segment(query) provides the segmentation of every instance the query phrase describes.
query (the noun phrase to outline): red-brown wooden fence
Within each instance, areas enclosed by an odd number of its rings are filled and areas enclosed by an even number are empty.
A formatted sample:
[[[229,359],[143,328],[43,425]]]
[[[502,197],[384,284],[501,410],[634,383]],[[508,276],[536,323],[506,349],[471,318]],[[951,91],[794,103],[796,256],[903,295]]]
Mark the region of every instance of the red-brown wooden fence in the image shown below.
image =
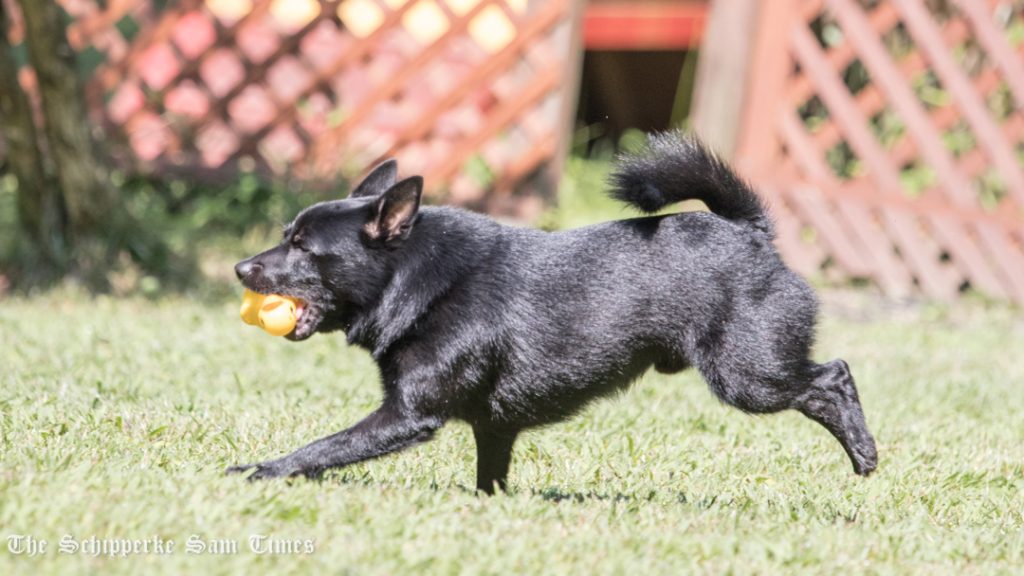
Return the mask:
[[[1024,304],[1024,3],[1019,0],[954,0],[942,3],[922,0],[718,0],[713,7],[699,79],[696,126],[768,196],[778,220],[779,244],[787,260],[807,275],[825,271],[838,276],[870,279],[890,295],[903,296],[918,291],[935,298],[951,299],[967,287]]]
[[[430,189],[446,191],[450,201],[526,217],[536,212],[557,183],[575,88],[579,56],[572,37],[578,30],[578,5],[572,0],[178,0],[157,11],[152,0],[59,0],[74,20],[69,29],[70,40],[88,71],[88,95],[96,122],[124,144],[120,159],[135,170],[189,174],[193,178],[223,178],[243,169],[321,179],[354,174],[387,156],[397,156],[403,173],[423,173]],[[22,82],[31,89],[31,71],[25,69]]]

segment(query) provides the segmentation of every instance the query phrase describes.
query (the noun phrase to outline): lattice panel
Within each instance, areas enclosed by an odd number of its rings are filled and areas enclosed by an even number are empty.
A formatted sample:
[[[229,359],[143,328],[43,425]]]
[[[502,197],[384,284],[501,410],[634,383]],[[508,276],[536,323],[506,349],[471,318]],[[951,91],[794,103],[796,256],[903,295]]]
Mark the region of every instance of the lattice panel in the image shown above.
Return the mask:
[[[515,194],[557,158],[568,89],[563,79],[573,74],[570,52],[572,19],[569,0],[184,0],[157,11],[150,0],[60,0],[75,20],[68,33],[80,57],[97,63],[88,89],[97,120],[123,139],[129,152],[125,159],[136,168],[214,178],[226,177],[241,169],[324,179],[354,174],[387,156],[398,156],[403,173],[423,173],[432,191],[446,191],[452,201],[522,215],[537,211],[541,198]]]
[[[790,260],[808,274],[824,268],[834,274],[871,279],[890,294],[904,296],[916,289],[936,298],[950,299],[969,286],[990,295],[1024,301],[1024,2],[977,0],[926,2],[922,0],[809,0],[786,2],[785,28],[774,33],[778,51],[758,54],[759,64],[780,71],[779,96],[762,125],[746,131],[738,158],[753,179],[766,184],[780,219],[780,245]]]

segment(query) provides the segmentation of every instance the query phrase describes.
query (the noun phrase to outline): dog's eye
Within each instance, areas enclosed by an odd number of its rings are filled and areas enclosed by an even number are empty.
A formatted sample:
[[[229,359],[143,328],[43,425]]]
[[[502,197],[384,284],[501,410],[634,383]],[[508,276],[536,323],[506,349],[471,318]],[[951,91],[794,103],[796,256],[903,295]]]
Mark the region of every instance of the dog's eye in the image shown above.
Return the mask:
[[[296,234],[297,235],[293,235],[290,242],[293,247],[303,251],[308,251],[303,241],[303,239],[300,235]]]

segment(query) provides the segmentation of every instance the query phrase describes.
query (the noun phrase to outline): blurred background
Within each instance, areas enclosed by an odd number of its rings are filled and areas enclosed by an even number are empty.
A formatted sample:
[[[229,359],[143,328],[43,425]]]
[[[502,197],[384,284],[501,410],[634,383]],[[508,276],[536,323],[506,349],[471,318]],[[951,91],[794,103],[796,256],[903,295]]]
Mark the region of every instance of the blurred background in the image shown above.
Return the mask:
[[[1024,164],[1024,0],[0,0],[0,525],[9,546],[0,546],[0,574],[102,573],[615,574],[1021,574],[1024,563]],[[512,224],[555,230],[637,215],[604,195],[616,152],[642,146],[645,130],[692,129],[733,164],[770,204],[783,258],[813,283],[823,303],[814,359],[848,361],[882,459],[878,472],[863,482],[828,433],[798,413],[746,418],[708,394],[697,371],[670,376],[649,371],[629,394],[595,404],[563,425],[528,431],[517,442],[510,496],[487,500],[473,493],[473,433],[458,422],[413,452],[347,468],[316,482],[243,484],[221,473],[228,465],[268,458],[357,421],[381,403],[384,390],[372,358],[337,336],[310,339],[299,346],[241,323],[234,263],[279,241],[282,226],[310,202],[340,197],[381,158],[397,156],[402,175],[424,174],[430,204],[450,203],[486,212]],[[283,544],[315,539],[315,554],[255,554],[246,547],[257,534]],[[114,552],[152,537],[179,542],[171,555]],[[40,556],[16,555],[11,542],[32,537],[52,542]],[[184,550],[194,537],[212,545],[205,555]],[[78,553],[64,554],[66,538],[84,543]],[[240,553],[216,553],[234,541]]]
[[[71,280],[99,292],[158,294],[170,289],[222,294],[232,289],[231,262],[266,245],[303,204],[344,195],[350,183],[383,158],[397,157],[403,174],[424,174],[431,203],[453,203],[513,221],[555,229],[632,215],[603,197],[604,181],[616,150],[643,145],[643,132],[682,127],[698,132],[766,196],[778,221],[780,249],[793,268],[820,283],[864,288],[897,299],[922,297],[949,302],[968,294],[1024,304],[1024,0],[197,0],[0,0],[0,292],[34,290]]]

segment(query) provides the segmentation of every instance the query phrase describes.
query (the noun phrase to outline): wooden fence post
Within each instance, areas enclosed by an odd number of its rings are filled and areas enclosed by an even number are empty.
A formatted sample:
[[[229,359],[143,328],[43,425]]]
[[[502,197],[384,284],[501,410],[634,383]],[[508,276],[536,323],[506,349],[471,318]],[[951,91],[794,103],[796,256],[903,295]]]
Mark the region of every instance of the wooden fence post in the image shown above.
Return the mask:
[[[709,20],[700,52],[694,98],[693,127],[700,137],[724,157],[732,159],[736,153],[748,88],[749,71],[760,9],[763,3],[758,0],[714,0],[712,4]]]

